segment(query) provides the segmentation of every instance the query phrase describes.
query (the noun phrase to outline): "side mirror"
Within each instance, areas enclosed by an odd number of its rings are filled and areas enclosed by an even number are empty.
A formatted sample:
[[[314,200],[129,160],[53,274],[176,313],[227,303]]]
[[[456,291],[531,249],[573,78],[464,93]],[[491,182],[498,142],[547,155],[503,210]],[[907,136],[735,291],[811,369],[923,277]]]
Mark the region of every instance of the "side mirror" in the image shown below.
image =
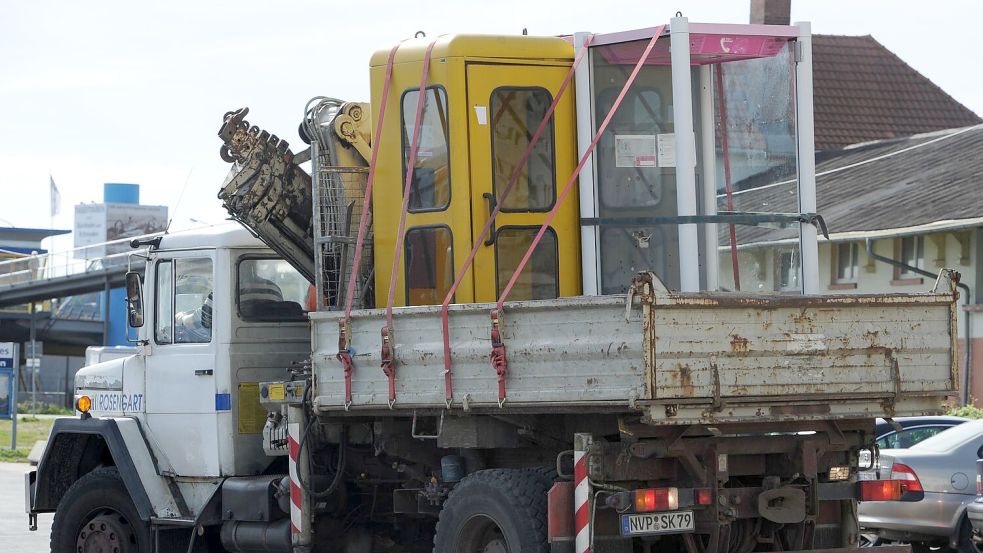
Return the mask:
[[[141,279],[139,273],[131,271],[126,273],[125,277],[126,285],[126,293],[128,320],[129,325],[134,328],[141,328],[144,324],[144,317],[143,296]]]

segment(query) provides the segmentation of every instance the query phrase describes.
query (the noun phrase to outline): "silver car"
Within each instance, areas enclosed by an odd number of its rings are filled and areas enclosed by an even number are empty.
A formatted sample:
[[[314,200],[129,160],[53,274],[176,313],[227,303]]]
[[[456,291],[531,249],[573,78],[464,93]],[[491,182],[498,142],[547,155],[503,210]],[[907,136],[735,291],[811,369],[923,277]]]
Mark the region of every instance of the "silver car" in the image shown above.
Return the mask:
[[[983,542],[983,457],[977,463],[976,489],[977,495],[975,501],[971,503],[967,506],[967,515],[973,527],[973,539],[979,549]]]
[[[907,449],[882,449],[874,468],[861,474],[861,478],[902,480],[902,501],[890,502],[863,502],[859,509],[860,525],[864,534],[876,534],[880,540],[910,542],[915,551],[925,551],[933,547],[951,547],[960,553],[979,553],[982,549],[977,548],[971,537],[972,531],[966,512],[967,506],[975,500],[976,490],[977,460],[983,457],[983,420],[967,422],[944,431]]]

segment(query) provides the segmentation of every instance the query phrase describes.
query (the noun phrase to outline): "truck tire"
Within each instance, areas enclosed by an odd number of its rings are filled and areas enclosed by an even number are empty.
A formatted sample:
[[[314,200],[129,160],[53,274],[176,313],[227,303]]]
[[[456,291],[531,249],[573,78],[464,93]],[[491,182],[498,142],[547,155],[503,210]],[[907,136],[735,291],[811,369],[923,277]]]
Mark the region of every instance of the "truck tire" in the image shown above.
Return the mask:
[[[493,469],[475,472],[462,480],[453,490],[443,505],[436,527],[434,553],[547,553],[549,549],[547,542],[547,480],[539,473],[527,470]]]
[[[50,543],[51,553],[76,553],[80,551],[104,551],[118,553],[150,553],[150,538],[148,526],[141,520],[115,466],[97,469],[83,476],[70,487],[60,501],[53,520]]]

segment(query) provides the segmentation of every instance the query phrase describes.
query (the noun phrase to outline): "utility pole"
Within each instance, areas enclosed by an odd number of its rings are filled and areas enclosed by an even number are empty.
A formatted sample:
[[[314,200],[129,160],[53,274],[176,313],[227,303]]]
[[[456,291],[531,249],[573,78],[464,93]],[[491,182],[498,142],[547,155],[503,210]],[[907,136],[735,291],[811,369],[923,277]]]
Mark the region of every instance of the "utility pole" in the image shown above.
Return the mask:
[[[10,399],[12,403],[11,409],[12,417],[11,448],[12,451],[16,449],[17,439],[17,420],[18,416],[17,407],[17,399],[19,384],[18,378],[20,365],[20,359],[19,344],[13,343],[13,385]]]
[[[39,367],[39,359],[37,356],[36,331],[36,311],[35,302],[30,302],[30,355],[28,359],[34,359],[33,361],[29,360],[28,362],[31,367],[31,389],[32,411],[37,413],[36,396],[36,390],[37,376],[36,372]]]

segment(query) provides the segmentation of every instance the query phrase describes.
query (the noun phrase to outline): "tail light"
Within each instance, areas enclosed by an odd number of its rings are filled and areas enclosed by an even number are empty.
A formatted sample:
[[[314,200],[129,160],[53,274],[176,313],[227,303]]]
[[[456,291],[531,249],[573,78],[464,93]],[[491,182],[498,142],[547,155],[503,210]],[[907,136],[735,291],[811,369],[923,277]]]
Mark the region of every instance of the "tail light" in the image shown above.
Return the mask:
[[[976,479],[976,489],[978,495],[983,495],[983,459],[977,460],[977,470],[978,468]]]
[[[713,502],[713,490],[709,488],[648,488],[614,493],[608,496],[605,502],[607,506],[621,512],[631,511],[636,512],[669,511],[681,508],[688,508],[700,506],[710,506]]]
[[[637,512],[662,511],[678,509],[678,488],[655,488],[653,489],[643,489],[634,491],[634,507]]]
[[[901,499],[902,495],[902,482],[898,480],[864,480],[859,482],[860,488],[860,501],[897,501]]]
[[[924,492],[923,487],[915,471],[910,467],[901,463],[894,463],[891,470],[891,479],[901,481],[901,493],[916,492]]]

